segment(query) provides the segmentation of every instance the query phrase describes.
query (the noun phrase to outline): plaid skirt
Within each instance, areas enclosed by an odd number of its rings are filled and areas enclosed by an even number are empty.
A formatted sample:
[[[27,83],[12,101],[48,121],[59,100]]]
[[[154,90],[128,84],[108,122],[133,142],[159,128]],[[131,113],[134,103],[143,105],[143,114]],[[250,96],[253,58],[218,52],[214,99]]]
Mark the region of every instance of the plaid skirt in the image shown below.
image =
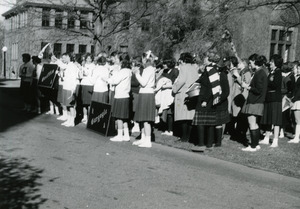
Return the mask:
[[[82,104],[85,105],[90,105],[92,98],[93,90],[93,86],[89,85],[91,86],[87,85],[81,85],[81,96]]]
[[[230,120],[230,116],[228,110],[220,110],[222,111],[217,111],[216,114],[216,125],[220,125],[228,123]]]
[[[112,117],[116,118],[117,119],[129,119],[129,105],[130,99],[128,98],[114,98],[114,102],[112,108]]]
[[[217,112],[215,111],[202,111],[196,110],[195,113],[192,123],[192,125],[208,125],[212,126],[217,125]]]
[[[261,124],[267,125],[271,125],[280,126],[282,125],[282,102],[269,102],[271,103],[266,103],[265,102],[263,115],[261,119]]]
[[[156,113],[155,102],[155,98],[154,93],[142,93],[140,94],[139,94],[138,98],[136,111],[134,117],[134,121],[141,122],[154,122],[155,120]]]
[[[93,92],[92,96],[91,101],[93,101],[101,103],[108,103],[109,97],[108,99],[109,94],[108,96],[108,91],[104,92]]]
[[[62,103],[63,105],[68,107],[69,106],[74,106],[75,104],[75,98],[73,92],[71,90],[67,90],[63,89],[62,96],[62,101],[63,99]]]

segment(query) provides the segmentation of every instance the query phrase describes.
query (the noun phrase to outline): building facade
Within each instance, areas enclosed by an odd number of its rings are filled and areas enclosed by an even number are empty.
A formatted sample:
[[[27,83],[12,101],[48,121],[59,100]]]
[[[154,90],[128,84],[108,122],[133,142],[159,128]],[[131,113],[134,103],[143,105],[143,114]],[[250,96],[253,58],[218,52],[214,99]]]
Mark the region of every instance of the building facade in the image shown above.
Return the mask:
[[[47,43],[51,43],[54,53],[58,58],[62,53],[69,52],[73,52],[76,54],[83,54],[89,52],[93,53],[94,41],[87,35],[92,26],[93,10],[82,1],[76,0],[76,17],[73,10],[74,7],[69,0],[70,5],[61,6],[58,0],[57,4],[52,4],[56,1],[51,0],[51,4],[48,0],[39,1],[35,0],[25,1],[27,0],[19,0],[14,8],[1,15],[5,17],[4,23],[5,25],[4,40],[4,44],[7,48],[6,57],[6,76],[12,78],[18,78],[18,69],[22,62],[22,53],[28,53],[32,55],[37,55],[40,51]]]

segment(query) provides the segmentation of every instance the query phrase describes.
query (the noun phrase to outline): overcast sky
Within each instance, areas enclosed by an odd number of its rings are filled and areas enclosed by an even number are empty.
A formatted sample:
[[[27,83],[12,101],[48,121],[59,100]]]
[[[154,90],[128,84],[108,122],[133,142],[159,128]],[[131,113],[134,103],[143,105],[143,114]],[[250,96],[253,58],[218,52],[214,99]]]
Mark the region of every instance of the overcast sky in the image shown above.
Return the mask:
[[[10,9],[12,8],[15,3],[15,0],[0,0],[0,13],[1,17],[0,15],[0,20],[4,20],[4,17],[1,15]]]

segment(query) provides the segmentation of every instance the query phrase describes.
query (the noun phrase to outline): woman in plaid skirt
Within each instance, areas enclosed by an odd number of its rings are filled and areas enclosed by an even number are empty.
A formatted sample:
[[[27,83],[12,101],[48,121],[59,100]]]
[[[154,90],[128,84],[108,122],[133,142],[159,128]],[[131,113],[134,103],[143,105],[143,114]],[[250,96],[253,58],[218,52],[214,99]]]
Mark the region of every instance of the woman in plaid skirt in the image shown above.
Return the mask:
[[[215,140],[215,146],[217,147],[221,146],[222,132],[222,124],[229,122],[228,103],[227,98],[229,94],[229,85],[227,77],[227,74],[223,71],[220,72],[216,63],[220,61],[220,57],[215,51],[210,51],[207,55],[204,60],[205,67],[203,72],[199,79],[196,82],[200,83],[201,88],[197,103],[195,115],[192,124],[197,126],[198,136],[198,145],[193,147],[191,151],[198,151],[203,152],[206,148],[211,148]],[[205,133],[207,137],[206,147],[204,146],[205,142],[204,143]]]

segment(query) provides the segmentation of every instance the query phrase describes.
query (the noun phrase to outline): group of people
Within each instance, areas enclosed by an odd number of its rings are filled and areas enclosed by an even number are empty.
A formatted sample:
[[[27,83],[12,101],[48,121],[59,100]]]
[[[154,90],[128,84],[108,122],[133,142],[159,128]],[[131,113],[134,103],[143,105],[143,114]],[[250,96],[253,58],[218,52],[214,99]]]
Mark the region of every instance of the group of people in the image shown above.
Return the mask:
[[[88,53],[83,56],[77,57],[72,53],[65,53],[59,59],[53,55],[48,63],[55,64],[59,67],[56,82],[52,89],[45,89],[38,86],[38,81],[42,67],[42,56],[32,56],[32,64],[30,54],[23,54],[23,64],[20,68],[21,85],[25,106],[24,110],[29,111],[35,103],[34,111],[41,113],[39,97],[43,94],[50,102],[50,108],[47,114],[59,114],[58,119],[65,121],[61,124],[68,127],[75,127],[76,110],[79,104],[82,109],[83,115],[81,122],[87,124],[91,102],[107,103],[111,104],[111,115],[115,122],[116,136],[109,139],[115,142],[130,141],[130,134],[134,132],[140,132],[140,139],[134,141],[133,145],[148,148],[152,147],[151,137],[155,124],[159,123],[163,125],[162,135],[174,136],[173,129],[175,121],[180,127],[180,136],[178,141],[186,142],[190,141],[192,126],[197,128],[197,141],[192,148],[193,151],[200,152],[221,146],[224,132],[228,133],[233,140],[239,141],[246,146],[241,150],[253,152],[261,149],[260,144],[267,144],[271,143],[271,147],[278,147],[278,138],[283,137],[287,126],[295,127],[295,137],[288,143],[299,143],[300,129],[300,79],[297,79],[300,74],[299,62],[285,63],[280,55],[273,55],[269,62],[263,55],[253,54],[247,59],[241,59],[237,56],[222,58],[216,50],[210,50],[201,58],[190,53],[182,53],[177,62],[173,58],[161,60],[150,51],[145,52],[141,56],[130,57],[128,53],[113,52],[109,56],[103,52],[94,57],[92,54]],[[199,93],[191,96],[186,93],[197,83]],[[259,141],[263,131],[265,135],[264,140]],[[247,137],[248,130],[250,134],[250,142]],[[274,130],[273,139],[269,138]]]

